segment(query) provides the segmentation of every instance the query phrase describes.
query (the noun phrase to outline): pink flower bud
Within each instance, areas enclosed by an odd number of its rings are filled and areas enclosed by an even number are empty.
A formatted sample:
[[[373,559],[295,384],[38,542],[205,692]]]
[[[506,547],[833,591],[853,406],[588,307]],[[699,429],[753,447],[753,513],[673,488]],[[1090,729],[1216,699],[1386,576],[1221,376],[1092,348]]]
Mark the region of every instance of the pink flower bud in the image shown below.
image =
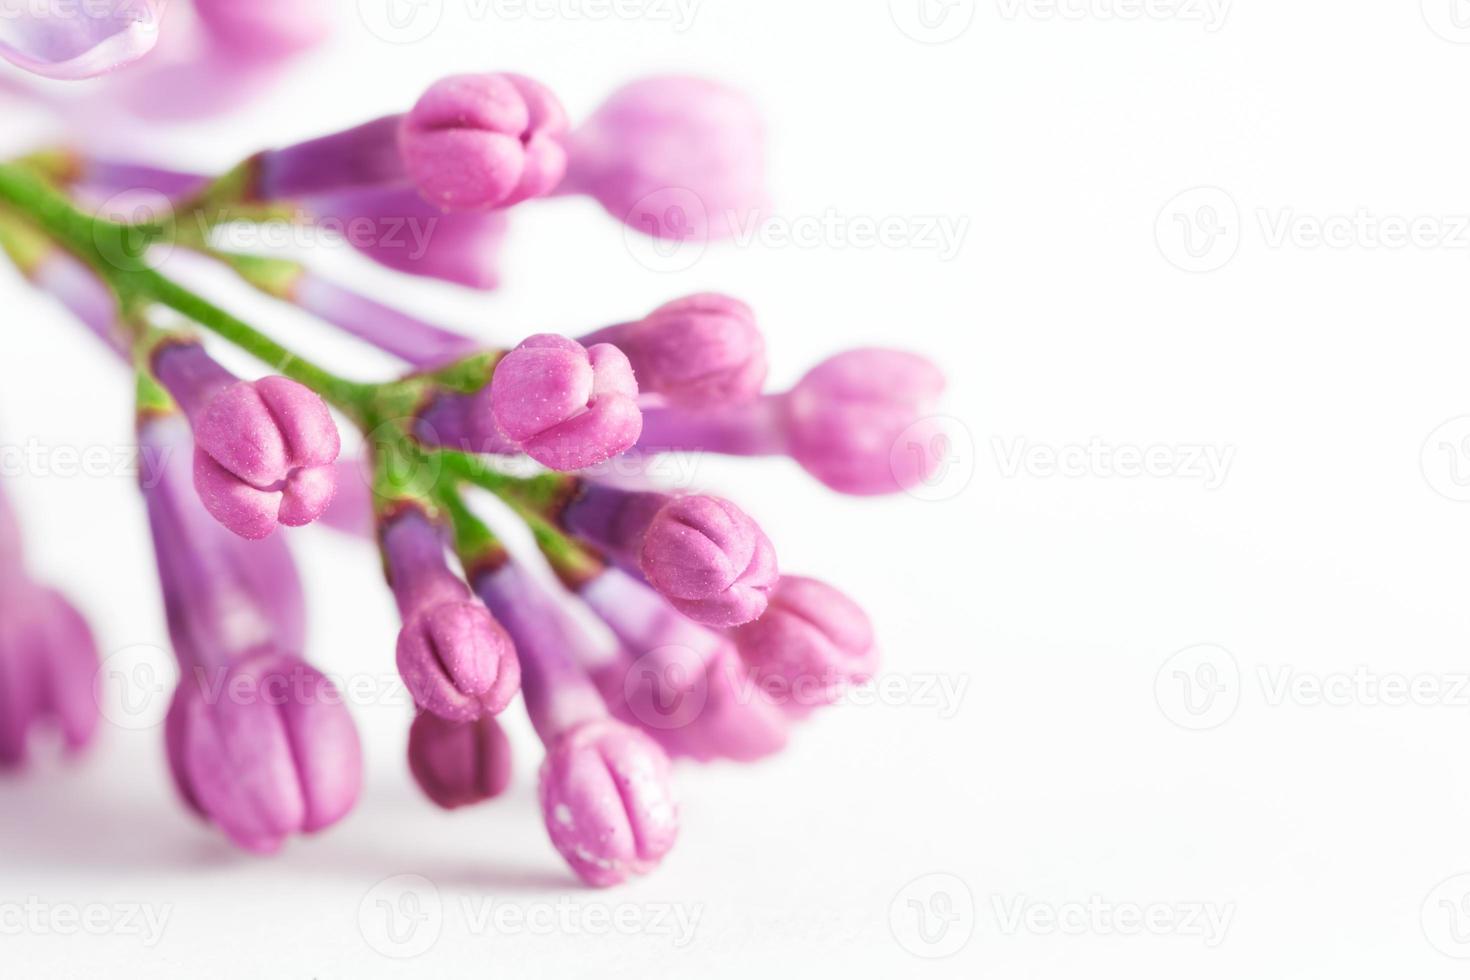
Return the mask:
[[[100,75],[138,59],[149,52],[157,42],[166,0],[138,0],[132,3],[78,3],[73,0],[30,0],[0,12],[0,56],[25,70],[51,78],[73,80]]]
[[[209,358],[198,344],[169,344],[154,354],[154,373],[188,416],[196,443],[194,480],[202,502],[216,520],[244,538],[258,539],[269,535],[278,523],[297,527],[314,521],[329,505],[336,485],[333,464],[340,450],[340,437],[323,399],[304,386],[283,377],[268,377],[255,382],[240,381]]]
[[[612,343],[627,356],[634,370],[641,393],[661,395],[671,403],[696,408],[712,408],[747,401],[759,395],[766,376],[765,344],[749,306],[729,297],[711,293],[691,296],[665,304],[640,321],[609,327],[581,339],[583,344]]]
[[[754,620],[765,611],[769,594],[779,578],[774,547],[759,526],[732,502],[716,497],[691,495],[675,498],[655,515],[644,536],[638,565],[650,583],[686,616],[708,626],[729,627]]]
[[[445,210],[480,210],[507,206],[548,193],[562,181],[567,159],[559,138],[567,128],[565,113],[557,99],[540,84],[516,74],[453,75],[432,85],[403,121],[399,139],[406,169],[425,199]]]
[[[331,6],[326,0],[253,0],[243,3],[238,0],[194,0],[195,9],[214,41],[226,50],[251,58],[272,58],[292,54],[321,43],[330,35],[333,22]]]
[[[630,226],[659,238],[704,240],[731,236],[739,225],[766,207],[764,127],[754,106],[742,93],[714,82],[689,77],[659,77],[637,80],[618,90],[568,139],[569,167],[565,190],[591,194],[615,217]]]
[[[451,721],[467,721],[503,710],[520,688],[520,669],[512,640],[483,604],[471,597],[468,586],[449,570],[438,530],[417,510],[406,510],[390,520],[381,534],[391,584],[405,623],[397,641],[397,667],[416,703],[423,709]]]
[[[330,503],[335,487],[334,463],[340,450],[339,433],[323,400],[304,386],[283,377],[268,377],[255,382],[240,382],[218,394],[194,422],[196,443],[195,484],[207,509],[220,522],[245,538],[261,538],[269,535],[277,523],[299,527],[314,521]]]
[[[641,429],[637,382],[627,358],[616,348],[602,343],[587,349],[575,341],[550,333],[528,337],[498,363],[488,390],[490,409],[497,426],[511,442],[543,465],[563,471],[587,468],[620,454],[636,443]]]
[[[926,479],[940,462],[935,453],[939,440],[912,437],[909,441],[921,450],[917,455],[900,452],[901,437],[926,421],[946,384],[940,369],[923,357],[895,350],[860,349],[838,354],[812,369],[789,394],[786,403],[786,430],[791,456],[821,481],[839,492],[865,495],[891,493],[910,487]]]
[[[500,726],[493,718],[486,716],[467,722],[450,722],[426,711],[417,716],[410,730],[408,752],[410,770],[423,792],[440,807],[450,809],[476,804],[500,795],[508,786],[512,771],[512,758],[509,742]]]
[[[732,634],[742,656],[765,691],[780,694],[800,707],[812,707],[833,702],[847,686],[870,680],[878,661],[871,621],[860,607],[841,592],[815,579],[784,575],[771,596],[769,608],[761,618],[737,628]]]
[[[20,766],[25,760],[29,733],[44,724],[59,728],[69,751],[78,751],[90,741],[98,720],[98,707],[92,690],[99,660],[92,634],[75,608],[61,594],[28,581],[18,571],[0,590],[0,769]]]
[[[186,672],[176,693],[166,725],[168,754],[177,784],[186,801],[244,849],[263,854],[275,852],[290,833],[313,833],[332,825],[348,813],[357,800],[361,779],[361,755],[357,731],[339,693],[325,677],[303,662],[267,648],[233,662],[223,671]]]
[[[585,722],[550,741],[540,777],[540,800],[552,843],[584,881],[596,887],[610,886],[654,869],[674,843],[678,832],[677,807],[673,796],[669,761],[663,751],[645,735],[613,719]]]
[[[764,694],[747,674],[732,643],[726,637],[690,621],[642,583],[611,567],[582,587],[581,596],[614,633],[624,648],[622,657],[600,659],[593,669],[595,682],[618,716],[640,726],[670,753],[704,762],[719,758],[750,762],[782,750],[788,739],[787,715]]]

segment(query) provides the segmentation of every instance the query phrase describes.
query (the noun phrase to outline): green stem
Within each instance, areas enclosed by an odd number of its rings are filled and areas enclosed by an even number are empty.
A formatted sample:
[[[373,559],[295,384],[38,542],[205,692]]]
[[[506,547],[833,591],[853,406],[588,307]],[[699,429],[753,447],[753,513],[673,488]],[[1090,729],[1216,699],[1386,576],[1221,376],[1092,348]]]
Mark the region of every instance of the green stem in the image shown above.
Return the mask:
[[[298,355],[261,332],[145,265],[143,258],[149,246],[168,233],[165,226],[122,225],[88,215],[74,207],[66,197],[27,169],[13,164],[0,164],[0,199],[31,218],[45,232],[92,267],[115,289],[126,305],[131,298],[139,298],[168,306],[261,360],[279,372],[312,388],[355,420],[360,420],[377,386],[349,381]]]

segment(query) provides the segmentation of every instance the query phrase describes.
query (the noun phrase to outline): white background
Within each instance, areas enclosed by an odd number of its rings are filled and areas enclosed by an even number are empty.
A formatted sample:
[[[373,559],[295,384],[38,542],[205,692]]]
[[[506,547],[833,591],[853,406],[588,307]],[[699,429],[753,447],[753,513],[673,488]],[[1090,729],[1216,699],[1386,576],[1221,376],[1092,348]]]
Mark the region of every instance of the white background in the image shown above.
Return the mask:
[[[521,772],[507,798],[448,816],[421,799],[401,761],[408,713],[399,705],[356,706],[369,766],[361,804],[343,825],[265,861],[236,853],[173,800],[158,731],[108,727],[83,764],[46,763],[0,786],[0,903],[144,905],[171,917],[156,947],[130,935],[0,935],[0,967],[13,976],[669,976],[1241,977],[1462,976],[1470,945],[1467,737],[1470,597],[1470,343],[1464,301],[1470,255],[1464,101],[1470,66],[1470,16],[1452,20],[1453,2],[1295,2],[935,0],[925,28],[916,1],[702,0],[682,32],[653,4],[641,19],[537,16],[446,0],[440,25],[417,43],[386,43],[347,5],[337,41],[241,121],[135,138],[139,154],[165,149],[216,169],[253,150],[403,108],[440,73],[515,69],[545,80],[580,118],[621,80],[662,70],[705,72],[748,89],[771,121],[775,229],[823,223],[817,248],[765,239],[715,248],[678,273],[647,268],[618,226],[585,200],[518,208],[503,291],[480,298],[390,276],[325,247],[321,260],[393,298],[507,342],[536,329],[576,331],[633,317],[672,297],[711,287],[749,299],[767,328],[779,387],[832,350],[870,342],[918,349],[945,365],[964,458],[943,499],[839,500],[785,462],[702,462],[696,479],[745,503],[774,537],[785,568],[830,578],[865,603],[880,630],[896,701],[838,707],[801,729],[783,757],[755,766],[680,767],[684,834],[657,874],[607,893],[580,889],[545,840],[533,794],[538,748],[522,719],[512,722]],[[72,478],[6,457],[39,574],[64,585],[90,615],[105,653],[166,645],[142,514],[129,476]],[[126,447],[130,383],[64,316],[5,276],[0,422],[8,446]],[[396,621],[371,548],[315,529],[291,534],[314,602],[310,657],[340,675],[389,676]],[[700,918],[692,938],[478,927],[486,900],[524,911],[677,907]],[[365,377],[390,365],[277,308],[229,290],[219,294],[272,332]],[[400,899],[406,873],[432,883],[421,956],[404,965],[384,956],[379,898]],[[853,248],[840,223],[886,218],[915,231],[897,246]],[[936,218],[968,229],[949,258],[919,232]],[[963,693],[951,715],[925,686],[937,679]],[[1151,472],[1126,476],[1116,465],[1151,449]],[[1230,465],[1210,475],[1193,461],[1208,451]]]

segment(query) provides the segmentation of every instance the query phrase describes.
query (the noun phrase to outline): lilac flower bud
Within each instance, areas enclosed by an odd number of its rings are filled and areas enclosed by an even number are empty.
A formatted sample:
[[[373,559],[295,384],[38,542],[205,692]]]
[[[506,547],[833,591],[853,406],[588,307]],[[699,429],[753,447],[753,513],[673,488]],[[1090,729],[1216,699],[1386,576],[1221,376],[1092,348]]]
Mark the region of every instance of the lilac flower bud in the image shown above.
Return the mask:
[[[892,494],[918,485],[935,473],[946,445],[940,421],[931,416],[946,383],[940,370],[929,361],[916,355],[893,350],[859,349],[836,355],[811,370],[793,390],[715,412],[696,412],[675,408],[646,408],[639,448],[647,451],[698,450],[749,456],[786,454],[835,491],[857,495]]]
[[[598,886],[612,885],[652,869],[671,847],[677,834],[677,812],[672,799],[667,755],[643,735],[608,717],[607,709],[581,666],[599,656],[594,644],[561,602],[512,562],[476,576],[476,591],[507,626],[522,656],[527,710],[548,752],[541,771],[540,791],[544,818],[553,843],[576,872],[588,883]]]
[[[314,521],[329,504],[335,488],[334,462],[341,448],[337,429],[323,400],[304,386],[283,377],[268,377],[255,382],[242,382],[210,359],[198,344],[169,344],[154,354],[154,373],[187,413],[195,437],[195,485],[205,506],[215,518],[240,536],[256,539],[269,535],[278,523],[297,527]]]
[[[567,141],[569,162],[564,191],[586,193],[597,199],[611,215],[636,229],[661,238],[705,240],[726,237],[766,206],[764,132],[757,110],[742,93],[710,81],[684,77],[660,77],[637,80],[616,91]]]
[[[334,824],[353,808],[361,786],[361,753],[357,732],[340,695],[324,676],[300,660],[266,648],[232,662],[222,674],[186,672],[171,706],[165,734],[176,781],[190,806],[215,823],[240,847],[262,854],[275,852],[290,833],[313,833]]]
[[[503,710],[520,688],[520,667],[511,638],[481,602],[473,599],[467,586],[448,568],[441,534],[420,511],[408,507],[388,520],[380,533],[390,583],[405,623],[397,641],[397,667],[417,705],[450,721],[467,721]]]
[[[322,0],[250,0],[244,4],[237,0],[194,0],[195,9],[214,41],[224,49],[248,58],[271,58],[292,54],[321,43],[331,32],[333,20],[330,4]]]
[[[935,439],[914,439],[920,455],[895,452],[902,435],[930,415],[946,384],[942,372],[928,360],[908,353],[876,349],[859,349],[836,355],[811,370],[788,395],[786,402],[786,431],[792,457],[827,486],[844,493],[866,495],[890,493],[916,485],[928,477],[940,461],[934,455]]]
[[[637,384],[627,359],[617,348],[602,343],[586,349],[574,340],[550,334],[530,336],[498,363],[488,390],[490,408],[496,425],[509,440],[537,461],[553,469],[564,471],[586,468],[621,454],[637,442],[641,427]]]
[[[772,595],[769,607],[762,617],[738,628],[732,633],[741,655],[759,683],[768,691],[775,687],[801,707],[812,707],[834,701],[847,686],[869,680],[878,664],[872,624],[859,605],[831,586],[813,579],[784,575]]]
[[[672,847],[678,834],[678,815],[667,756],[647,736],[611,718],[586,722],[550,740],[540,778],[540,801],[553,844],[583,880],[596,887],[611,886],[652,870]]]
[[[665,304],[640,321],[606,328],[580,340],[584,344],[611,343],[627,356],[636,374],[640,393],[661,395],[671,403],[694,408],[714,408],[748,401],[759,395],[766,376],[765,344],[749,307],[738,300],[712,293],[691,296]]]
[[[184,666],[218,666],[263,645],[297,654],[305,648],[305,599],[295,565],[285,542],[277,536],[256,541],[242,538],[215,521],[202,505],[192,481],[193,446],[185,420],[176,415],[149,418],[138,430],[142,467],[140,482],[148,514],[170,635],[176,653]]]
[[[92,688],[99,661],[93,636],[77,610],[60,593],[38,586],[18,574],[9,577],[0,593],[0,769],[24,764],[29,733],[44,724],[59,728],[69,751],[78,751],[89,742],[97,726],[98,708]]]
[[[540,84],[516,74],[453,75],[434,84],[404,119],[399,139],[406,169],[425,199],[447,211],[496,209],[549,193],[563,178],[567,157],[559,140],[567,125],[564,111],[554,96]]]
[[[726,638],[689,620],[647,587],[616,569],[608,569],[581,588],[580,595],[613,631],[623,646],[622,658],[598,663],[593,677],[617,715],[638,724],[671,753],[704,761],[721,758],[750,762],[779,751],[787,742],[787,721],[782,711],[761,693],[746,674],[734,647]]]
[[[0,16],[0,56],[21,68],[49,78],[72,80],[100,75],[147,55],[156,43],[166,0],[139,0],[133,3],[88,4],[67,0],[41,0],[24,4],[24,12],[14,7]]]
[[[509,784],[512,771],[512,759],[509,741],[494,718],[486,716],[467,722],[451,722],[425,711],[417,716],[410,729],[408,755],[410,770],[421,789],[434,803],[446,810],[473,805],[500,795]]]
[[[562,518],[567,527],[627,565],[637,565],[650,584],[681,612],[700,623],[721,628],[748,622],[760,616],[779,577],[774,547],[759,526],[732,502],[706,495],[673,496],[625,491],[607,485],[587,483],[579,497],[566,508]]]

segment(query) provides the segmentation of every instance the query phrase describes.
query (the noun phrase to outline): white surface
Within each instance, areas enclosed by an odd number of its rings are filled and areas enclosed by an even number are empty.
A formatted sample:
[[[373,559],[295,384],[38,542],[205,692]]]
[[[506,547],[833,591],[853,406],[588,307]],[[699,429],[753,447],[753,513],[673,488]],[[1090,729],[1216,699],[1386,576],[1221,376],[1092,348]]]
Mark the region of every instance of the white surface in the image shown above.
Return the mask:
[[[973,435],[974,480],[944,502],[838,500],[785,464],[705,464],[697,479],[744,501],[774,536],[785,567],[831,577],[867,604],[884,636],[888,675],[913,694],[904,704],[842,707],[803,729],[786,755],[762,766],[681,768],[684,836],[657,875],[609,893],[577,889],[544,838],[533,798],[534,745],[518,721],[521,775],[508,799],[447,817],[420,800],[400,761],[406,718],[397,706],[358,707],[370,765],[361,806],[340,828],[264,862],[236,854],[185,816],[170,794],[157,731],[108,730],[90,760],[0,785],[0,902],[168,911],[167,928],[151,949],[140,935],[0,935],[0,967],[7,976],[761,976],[1228,977],[1463,976],[1468,937],[1465,744],[1470,516],[1451,464],[1470,465],[1455,419],[1470,414],[1464,95],[1470,63],[1450,2],[1154,3],[1131,19],[1127,2],[954,2],[926,34],[906,0],[857,4],[703,0],[688,31],[657,21],[473,17],[485,5],[447,0],[443,26],[418,44],[388,45],[350,19],[335,49],[251,120],[172,138],[205,164],[406,104],[432,78],[450,70],[510,68],[542,77],[579,117],[619,80],[659,70],[700,70],[748,87],[771,118],[778,222],[838,218],[969,221],[962,249],[949,262],[922,246],[851,248],[833,231],[820,246],[722,246],[679,274],[649,271],[625,249],[622,230],[583,201],[522,209],[504,293],[470,301],[375,274],[381,289],[499,337],[612,322],[701,287],[748,297],[769,329],[779,384],[844,344],[898,343],[940,358],[954,381],[948,409]],[[82,601],[109,651],[164,641],[141,514],[128,478],[64,478],[30,467],[13,479],[40,569]],[[128,382],[50,307],[7,280],[0,402],[6,441],[50,448],[127,445]],[[370,549],[312,530],[293,536],[313,593],[312,657],[342,674],[388,675],[395,622]],[[1121,477],[1098,462],[1049,476],[1039,454],[1096,441],[1108,449],[1161,447],[1164,469],[1208,448],[1230,461],[1217,488],[1192,475]],[[558,908],[635,916],[671,904],[699,920],[691,938],[484,923],[485,901],[541,917]],[[441,903],[401,952],[428,948],[404,965],[382,956],[383,900],[398,902],[404,873],[430,879]],[[1375,220],[1431,217],[1421,244],[1377,248],[1358,210]],[[256,319],[314,351],[338,349],[329,335],[253,303]],[[934,903],[936,888],[952,899],[948,932],[917,940],[911,900]],[[1190,715],[1180,684],[1208,661],[1224,691]],[[1179,220],[1206,231],[1210,205],[1228,233],[1190,258]],[[952,718],[918,693],[930,677],[965,691]],[[1304,239],[1315,221],[1348,233],[1332,248]],[[1356,683],[1421,678],[1411,698]],[[42,370],[77,357],[66,384]]]

